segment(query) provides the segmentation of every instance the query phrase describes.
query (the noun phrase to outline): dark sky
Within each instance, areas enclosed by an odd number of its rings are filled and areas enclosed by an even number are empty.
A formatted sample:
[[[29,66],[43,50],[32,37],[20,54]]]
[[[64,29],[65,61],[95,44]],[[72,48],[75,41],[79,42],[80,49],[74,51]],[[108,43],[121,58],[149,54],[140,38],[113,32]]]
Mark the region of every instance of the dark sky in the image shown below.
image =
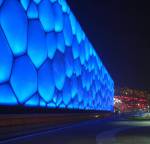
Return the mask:
[[[107,69],[111,75],[115,82],[116,86],[125,86],[133,88],[139,88],[150,89],[150,5],[149,0],[89,0],[68,0],[68,3],[80,23],[86,34],[89,39],[92,43]]]

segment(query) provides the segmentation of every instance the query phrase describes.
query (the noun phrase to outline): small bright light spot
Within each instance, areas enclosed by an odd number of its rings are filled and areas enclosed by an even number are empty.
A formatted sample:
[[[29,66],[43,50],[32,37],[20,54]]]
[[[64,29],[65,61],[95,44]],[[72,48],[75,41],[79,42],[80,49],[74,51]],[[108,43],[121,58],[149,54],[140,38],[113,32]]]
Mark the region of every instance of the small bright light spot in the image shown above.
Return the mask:
[[[99,118],[101,116],[99,115],[95,115],[95,118]]]

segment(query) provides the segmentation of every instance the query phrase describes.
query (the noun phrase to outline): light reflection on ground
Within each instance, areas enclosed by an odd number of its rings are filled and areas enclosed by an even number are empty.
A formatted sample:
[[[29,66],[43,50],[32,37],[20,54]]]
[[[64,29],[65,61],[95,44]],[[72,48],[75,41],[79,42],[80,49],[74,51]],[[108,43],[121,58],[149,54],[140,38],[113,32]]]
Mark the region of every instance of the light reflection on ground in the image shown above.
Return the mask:
[[[150,144],[150,121],[118,121],[120,122],[115,122],[116,125],[123,125],[127,127],[123,128],[120,128],[106,132],[105,132],[101,134],[97,135],[96,139],[96,143],[99,144]]]
[[[128,126],[132,126],[141,127],[146,126],[150,126],[150,121],[116,121],[118,122],[113,122],[113,124],[117,125],[121,125],[124,126],[122,125]]]

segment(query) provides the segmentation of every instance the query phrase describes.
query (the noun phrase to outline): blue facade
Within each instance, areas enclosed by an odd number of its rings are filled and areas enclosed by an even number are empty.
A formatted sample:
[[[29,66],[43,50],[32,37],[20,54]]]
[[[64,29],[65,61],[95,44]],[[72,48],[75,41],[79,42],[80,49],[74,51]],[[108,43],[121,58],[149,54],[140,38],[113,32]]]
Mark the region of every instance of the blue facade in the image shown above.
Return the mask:
[[[57,108],[79,109],[86,110],[107,110],[112,111],[113,109],[114,83],[110,76],[82,29],[80,25],[71,11],[65,0],[0,0],[0,105],[19,105],[40,107]]]

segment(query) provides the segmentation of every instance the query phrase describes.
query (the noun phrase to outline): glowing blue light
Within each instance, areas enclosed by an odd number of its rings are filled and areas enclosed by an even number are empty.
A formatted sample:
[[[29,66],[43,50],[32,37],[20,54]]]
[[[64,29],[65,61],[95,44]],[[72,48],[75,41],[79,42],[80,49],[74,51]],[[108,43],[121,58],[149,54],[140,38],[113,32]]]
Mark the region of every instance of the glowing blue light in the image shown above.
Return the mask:
[[[71,83],[70,79],[66,78],[66,79],[63,89],[63,101],[65,105],[68,105],[71,99]]]
[[[39,4],[41,1],[42,0],[32,0],[37,4]]]
[[[54,21],[55,23],[54,18],[54,13],[53,11],[51,2],[48,0],[43,0],[39,5],[39,17],[45,31],[48,32],[54,30],[55,25]]]
[[[51,32],[47,34],[46,45],[47,43],[48,54],[48,56],[51,60],[54,56],[57,48],[57,40],[56,33],[55,32]]]
[[[17,98],[16,100],[15,96],[10,87],[8,84],[3,84],[5,85],[0,85],[0,105],[16,105],[17,103]]]
[[[24,9],[27,10],[30,0],[20,0],[21,3]]]
[[[54,77],[53,74],[52,64],[48,59],[40,68],[38,72],[38,87],[40,95],[42,96],[44,100],[48,102],[53,98],[55,87],[55,83],[53,77]]]
[[[65,79],[65,65],[63,53],[62,55],[61,53],[57,51],[53,60],[53,70],[54,76],[55,84],[58,90],[62,90],[64,85]]]
[[[71,46],[73,37],[71,26],[68,15],[65,15],[67,16],[63,16],[65,17],[64,20],[64,30],[63,28],[64,38],[66,46]]]
[[[15,93],[18,98],[18,99],[20,102],[24,102],[24,101],[35,93],[37,89],[37,73],[32,63],[28,57],[27,56],[23,56],[15,60],[12,70],[12,74],[10,80],[11,85]]]
[[[33,19],[38,18],[38,12],[36,4],[32,2],[29,6],[28,10],[27,11],[27,15],[29,19]]]
[[[36,106],[36,108],[39,104],[39,99],[40,101],[38,94],[33,95],[29,100],[26,100],[28,101],[24,104],[27,106]]]
[[[15,55],[20,55],[24,53],[25,53],[27,44],[27,17],[18,0],[5,0],[5,2],[1,8],[0,15],[0,23],[4,32],[6,36],[10,46],[12,50]]]
[[[27,107],[35,106],[36,107],[59,108],[93,110],[106,110],[113,111],[114,83],[90,42],[83,31],[80,25],[71,11],[65,0],[0,0],[0,105],[16,105],[21,104]]]
[[[77,22],[75,17],[71,11],[69,14],[69,16],[72,30],[73,35],[74,34],[75,36],[76,32],[76,28]]]
[[[8,80],[9,80],[9,79],[11,72],[12,62],[13,64],[13,58],[12,54],[11,49],[10,49],[6,39],[0,27],[0,83],[4,82]]]
[[[58,3],[54,3],[53,6],[54,15],[55,21],[54,19],[55,23],[55,31],[57,32],[61,32],[63,29],[63,13],[61,9],[61,7]]]
[[[65,51],[65,42],[64,37],[62,32],[58,33],[57,34],[57,48],[60,52],[64,53]]]
[[[36,20],[32,20],[34,21],[30,21],[29,23],[28,40],[28,54],[34,64],[38,69],[45,60],[47,55],[46,41],[46,38],[43,30],[42,29],[40,22]]]
[[[79,53],[80,49],[79,51],[79,45],[77,41],[76,37],[74,37],[72,45],[72,51],[74,59],[78,58],[79,57]]]
[[[74,65],[72,53],[70,48],[67,48],[65,54],[65,61],[66,75],[70,78],[72,76],[73,72],[73,63]]]

